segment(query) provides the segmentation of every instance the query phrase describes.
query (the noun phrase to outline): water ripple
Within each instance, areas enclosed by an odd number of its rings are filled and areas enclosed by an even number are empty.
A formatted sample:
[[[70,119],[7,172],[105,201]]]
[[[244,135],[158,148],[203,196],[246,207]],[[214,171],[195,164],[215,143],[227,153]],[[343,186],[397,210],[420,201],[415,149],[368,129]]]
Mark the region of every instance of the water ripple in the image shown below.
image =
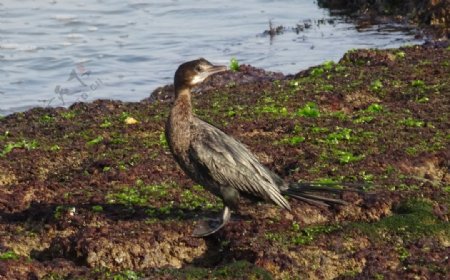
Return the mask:
[[[284,0],[280,1],[259,0],[239,1],[204,0],[188,1],[154,1],[132,0],[128,1],[104,0],[81,2],[74,0],[37,1],[33,0],[5,0],[0,3],[0,75],[5,78],[0,80],[0,114],[21,111],[33,106],[69,106],[72,102],[93,100],[97,98],[115,98],[130,101],[137,101],[146,97],[154,88],[171,82],[174,69],[184,61],[200,57],[227,64],[231,57],[235,57],[242,63],[249,63],[268,70],[292,73],[330,59],[337,60],[349,49],[372,47],[387,48],[417,42],[410,31],[402,26],[389,25],[366,29],[361,32],[348,20],[330,16],[327,10],[320,9],[311,1]],[[269,26],[269,19],[275,24],[286,27],[284,34],[271,38],[262,34]],[[289,28],[305,22],[311,23],[312,27],[297,34]],[[82,94],[82,89],[100,82],[101,86]],[[60,97],[61,91],[73,94],[65,96],[64,103]]]

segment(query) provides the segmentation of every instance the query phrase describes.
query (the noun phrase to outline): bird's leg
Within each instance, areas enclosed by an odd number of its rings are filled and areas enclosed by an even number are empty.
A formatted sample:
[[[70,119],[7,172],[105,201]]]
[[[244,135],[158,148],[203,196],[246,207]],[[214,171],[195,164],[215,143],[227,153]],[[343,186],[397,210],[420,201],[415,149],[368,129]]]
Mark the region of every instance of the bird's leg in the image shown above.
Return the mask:
[[[205,220],[201,221],[194,230],[193,232],[193,236],[196,237],[202,237],[210,235],[216,232],[228,223],[230,219],[231,215],[231,211],[229,207],[225,206],[222,213],[221,222],[216,219],[212,220],[214,219]]]

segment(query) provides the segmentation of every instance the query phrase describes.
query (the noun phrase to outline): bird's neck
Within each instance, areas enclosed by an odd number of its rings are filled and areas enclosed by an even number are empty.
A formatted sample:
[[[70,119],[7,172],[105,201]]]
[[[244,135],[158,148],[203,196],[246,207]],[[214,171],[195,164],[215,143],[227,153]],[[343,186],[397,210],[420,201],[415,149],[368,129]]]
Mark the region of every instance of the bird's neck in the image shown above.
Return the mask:
[[[171,112],[171,118],[174,118],[174,120],[177,124],[188,123],[192,120],[192,111],[191,94],[190,89],[186,89],[184,88],[182,89],[176,89],[176,98],[172,107]]]
[[[188,150],[190,142],[190,138],[191,126],[193,116],[192,111],[191,94],[189,89],[176,89],[176,98],[172,107],[169,118],[168,125],[168,140],[171,147],[174,153],[180,155]]]

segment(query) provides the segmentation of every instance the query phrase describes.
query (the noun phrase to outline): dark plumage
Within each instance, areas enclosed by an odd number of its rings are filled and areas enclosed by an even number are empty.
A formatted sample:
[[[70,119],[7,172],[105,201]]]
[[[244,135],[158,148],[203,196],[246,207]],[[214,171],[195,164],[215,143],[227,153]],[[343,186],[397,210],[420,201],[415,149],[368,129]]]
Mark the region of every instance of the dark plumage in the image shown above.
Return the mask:
[[[244,145],[214,126],[192,115],[191,94],[191,88],[200,83],[210,75],[227,70],[226,66],[216,66],[202,58],[181,64],[175,74],[174,84],[175,88],[175,98],[166,127],[166,135],[172,154],[185,173],[208,190],[223,200],[225,206],[220,224],[216,226],[209,224],[201,224],[194,232],[194,236],[204,236],[214,233],[222,227],[229,221],[231,214],[230,209],[236,209],[239,203],[240,194],[249,195],[273,203],[285,209],[290,210],[290,205],[283,195],[287,195],[313,204],[323,206],[331,203],[346,204],[341,200],[319,196],[311,193],[318,190],[328,192],[339,192],[335,189],[326,187],[316,188],[310,184],[298,185],[300,184],[289,185],[277,175],[262,165],[256,158]]]

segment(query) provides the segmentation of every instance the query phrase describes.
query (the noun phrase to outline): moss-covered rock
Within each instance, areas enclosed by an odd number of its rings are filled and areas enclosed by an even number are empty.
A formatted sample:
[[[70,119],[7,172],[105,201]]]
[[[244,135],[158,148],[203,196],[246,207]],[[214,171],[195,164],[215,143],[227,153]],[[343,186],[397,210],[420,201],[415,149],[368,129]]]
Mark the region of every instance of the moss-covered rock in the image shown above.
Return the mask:
[[[450,147],[449,127],[450,67],[450,50],[437,47],[413,46],[399,49],[350,51],[337,63],[328,62],[289,77],[241,65],[244,72],[230,72],[210,79],[193,99],[196,114],[220,127],[246,144],[265,165],[290,181],[353,182],[365,184],[364,194],[346,192],[342,197],[350,204],[332,209],[322,209],[291,200],[292,212],[287,212],[272,205],[244,203],[234,220],[216,235],[203,239],[192,238],[191,231],[201,217],[218,215],[221,205],[217,199],[186,177],[173,160],[168,150],[163,131],[170,104],[162,97],[153,102],[130,103],[100,100],[92,103],[78,103],[68,108],[39,108],[3,117],[0,122],[0,275],[10,279],[42,278],[47,279],[133,279],[144,277],[151,279],[326,279],[384,279],[421,277],[443,279],[450,273],[448,269],[450,185],[448,162]]]

